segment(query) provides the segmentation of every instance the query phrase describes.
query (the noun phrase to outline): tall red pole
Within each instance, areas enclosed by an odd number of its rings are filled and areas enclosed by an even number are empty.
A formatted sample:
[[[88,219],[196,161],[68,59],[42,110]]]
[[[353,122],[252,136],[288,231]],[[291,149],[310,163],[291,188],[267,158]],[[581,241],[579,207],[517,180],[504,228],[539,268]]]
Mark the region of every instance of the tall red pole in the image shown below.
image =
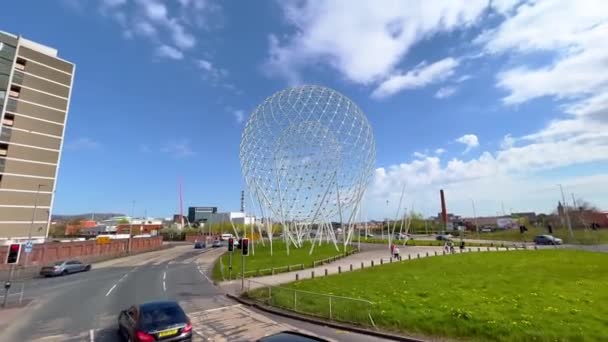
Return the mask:
[[[442,216],[442,218],[444,226],[444,230],[448,229],[447,228],[447,211],[446,206],[444,192],[442,188],[440,191],[441,204]]]

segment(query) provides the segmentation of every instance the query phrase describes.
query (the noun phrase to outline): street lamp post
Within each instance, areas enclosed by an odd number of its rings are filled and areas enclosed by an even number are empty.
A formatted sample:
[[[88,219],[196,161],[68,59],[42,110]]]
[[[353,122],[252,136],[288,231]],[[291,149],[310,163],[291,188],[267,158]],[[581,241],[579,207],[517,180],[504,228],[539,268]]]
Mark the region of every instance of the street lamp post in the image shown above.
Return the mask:
[[[129,234],[128,249],[128,253],[131,254],[132,244],[132,236],[133,222],[134,216],[135,200],[133,200],[132,203],[132,209],[130,222],[129,227]]]
[[[479,240],[479,229],[477,219],[476,212],[475,203],[473,199],[471,199],[473,211],[475,225],[476,229],[477,237]]]
[[[565,200],[565,198],[562,186],[563,185],[559,184],[562,200],[563,205],[566,218],[567,225],[569,232],[569,234],[571,238],[573,237],[573,233],[571,225],[571,223],[568,210],[568,206]]]
[[[35,220],[38,203],[38,198],[40,191],[41,187],[45,186],[47,185],[42,184],[38,184],[36,193],[35,198],[34,205],[31,222],[28,233],[28,242],[31,243],[32,236],[32,232]],[[26,260],[25,265],[27,268],[29,261],[29,254],[31,253],[26,253]]]

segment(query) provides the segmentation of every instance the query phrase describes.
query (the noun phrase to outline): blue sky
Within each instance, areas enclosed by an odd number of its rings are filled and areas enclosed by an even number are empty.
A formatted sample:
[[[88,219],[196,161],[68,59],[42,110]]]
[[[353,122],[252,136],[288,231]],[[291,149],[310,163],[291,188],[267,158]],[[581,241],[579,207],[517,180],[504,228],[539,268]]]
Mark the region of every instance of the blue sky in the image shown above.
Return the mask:
[[[168,216],[178,210],[178,178],[183,178],[185,205],[216,205],[225,210],[238,210],[240,190],[244,188],[238,153],[242,129],[254,107],[277,90],[296,84],[318,84],[336,89],[356,102],[367,115],[375,135],[377,152],[376,169],[365,198],[365,212],[370,219],[394,215],[401,188],[406,184],[405,206],[431,215],[439,211],[438,190],[446,189],[449,211],[472,216],[471,199],[475,200],[478,215],[495,215],[501,208],[550,212],[560,197],[558,183],[564,184],[565,190],[608,210],[608,51],[601,47],[608,35],[608,4],[602,1],[492,1],[386,1],[381,8],[375,1],[296,1],[221,2],[212,0],[102,0],[94,1],[60,0],[56,1],[13,1],[0,14],[1,29],[59,49],[60,56],[77,64],[77,69],[55,202],[54,213],[105,212],[130,212],[132,200],[136,200],[136,215]]]

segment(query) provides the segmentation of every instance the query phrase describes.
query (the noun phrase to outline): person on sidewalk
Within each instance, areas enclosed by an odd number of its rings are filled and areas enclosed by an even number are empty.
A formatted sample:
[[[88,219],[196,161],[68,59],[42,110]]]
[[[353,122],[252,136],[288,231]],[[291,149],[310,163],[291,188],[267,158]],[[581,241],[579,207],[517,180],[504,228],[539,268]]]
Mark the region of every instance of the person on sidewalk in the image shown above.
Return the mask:
[[[391,255],[393,255],[396,247],[397,246],[393,243],[391,243],[390,250]]]
[[[395,247],[393,252],[393,256],[395,259],[399,259],[399,257],[400,251],[398,247]]]

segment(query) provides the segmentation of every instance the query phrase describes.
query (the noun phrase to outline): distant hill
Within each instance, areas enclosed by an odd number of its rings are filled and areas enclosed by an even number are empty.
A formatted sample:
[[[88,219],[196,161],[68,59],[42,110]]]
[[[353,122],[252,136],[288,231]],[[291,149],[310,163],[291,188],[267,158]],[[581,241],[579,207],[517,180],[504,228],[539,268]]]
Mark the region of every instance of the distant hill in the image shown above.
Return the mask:
[[[82,213],[84,214],[64,215],[59,214],[55,215],[52,215],[52,221],[65,221],[76,220],[89,219],[93,218],[98,221],[108,219],[112,217],[119,216],[126,216],[121,213]]]

